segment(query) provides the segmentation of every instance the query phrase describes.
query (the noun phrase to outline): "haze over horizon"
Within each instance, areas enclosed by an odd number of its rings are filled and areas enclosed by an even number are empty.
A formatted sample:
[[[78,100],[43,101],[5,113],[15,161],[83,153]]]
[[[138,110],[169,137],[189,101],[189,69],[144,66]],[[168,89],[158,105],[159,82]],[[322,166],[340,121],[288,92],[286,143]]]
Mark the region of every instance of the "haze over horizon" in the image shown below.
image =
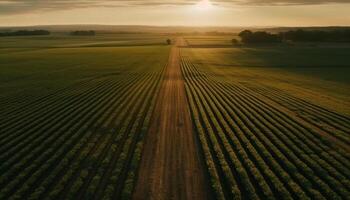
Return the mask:
[[[209,0],[161,0],[77,0],[73,2],[68,0],[54,0],[50,1],[42,0],[0,0],[0,26],[19,26],[44,25],[90,24],[119,25],[145,25],[168,26],[350,26],[350,17],[347,13],[350,9],[350,1],[346,0]]]

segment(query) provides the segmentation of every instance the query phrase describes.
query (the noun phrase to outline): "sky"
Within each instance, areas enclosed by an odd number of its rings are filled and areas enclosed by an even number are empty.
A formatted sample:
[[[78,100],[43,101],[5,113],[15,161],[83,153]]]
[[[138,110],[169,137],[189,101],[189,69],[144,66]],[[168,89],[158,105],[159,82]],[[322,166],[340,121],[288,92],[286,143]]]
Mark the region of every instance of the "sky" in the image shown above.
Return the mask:
[[[40,25],[71,24],[95,24],[118,25],[146,25],[169,26],[284,26],[350,26],[350,0],[0,0],[0,26],[17,26]]]

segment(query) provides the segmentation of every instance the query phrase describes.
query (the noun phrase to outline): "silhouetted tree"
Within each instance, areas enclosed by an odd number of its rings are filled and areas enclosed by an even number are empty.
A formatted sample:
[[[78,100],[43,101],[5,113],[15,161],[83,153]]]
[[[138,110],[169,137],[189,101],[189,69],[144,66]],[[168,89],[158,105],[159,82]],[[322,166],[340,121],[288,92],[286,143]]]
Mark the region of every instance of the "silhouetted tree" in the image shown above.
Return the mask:
[[[236,39],[232,39],[231,41],[233,45],[236,45],[240,42]]]
[[[7,32],[0,32],[0,36],[4,37],[5,36],[28,36],[45,35],[50,35],[50,32],[45,30],[17,30],[19,31]]]
[[[274,43],[281,42],[282,40],[280,35],[268,33],[263,31],[253,32],[249,30],[246,30],[239,33],[239,35],[243,43]]]
[[[239,35],[241,38],[246,37],[250,37],[253,33],[253,32],[249,30],[245,30],[241,32],[240,31]]]
[[[332,30],[323,31],[321,30],[307,30],[299,29],[297,30],[293,30],[285,32],[281,32],[277,34],[268,33],[263,31],[253,32],[248,30],[242,31],[239,35],[243,43],[273,43],[285,41],[300,42],[350,42],[350,29]]]
[[[169,46],[171,43],[171,39],[167,39],[166,42]]]
[[[94,36],[96,35],[95,31],[89,30],[91,31],[74,31],[70,33],[72,36]]]
[[[281,37],[285,40],[299,42],[350,42],[350,31],[349,29],[345,30],[338,30],[326,31],[314,30],[308,31],[300,29],[296,30],[294,30],[280,33]]]

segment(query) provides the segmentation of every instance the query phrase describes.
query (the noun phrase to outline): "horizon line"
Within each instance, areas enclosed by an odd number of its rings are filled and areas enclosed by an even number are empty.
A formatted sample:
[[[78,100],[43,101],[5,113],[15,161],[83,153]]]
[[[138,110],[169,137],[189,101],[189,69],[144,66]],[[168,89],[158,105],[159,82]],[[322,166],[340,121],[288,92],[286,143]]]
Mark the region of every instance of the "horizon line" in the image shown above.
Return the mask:
[[[195,28],[241,28],[245,27],[264,28],[285,28],[298,27],[302,28],[311,27],[350,27],[350,25],[313,25],[305,26],[291,25],[287,26],[275,25],[267,25],[263,26],[255,25],[249,25],[245,26],[241,25],[231,25],[233,26],[227,25],[228,26],[220,25],[201,25],[195,26],[197,25],[190,26],[192,25],[148,25],[132,24],[128,25],[122,24],[88,24],[81,23],[83,24],[42,24],[22,25],[0,25],[0,27],[27,27],[48,26],[107,26],[132,27],[130,26],[139,27],[149,27],[170,28],[174,27]]]

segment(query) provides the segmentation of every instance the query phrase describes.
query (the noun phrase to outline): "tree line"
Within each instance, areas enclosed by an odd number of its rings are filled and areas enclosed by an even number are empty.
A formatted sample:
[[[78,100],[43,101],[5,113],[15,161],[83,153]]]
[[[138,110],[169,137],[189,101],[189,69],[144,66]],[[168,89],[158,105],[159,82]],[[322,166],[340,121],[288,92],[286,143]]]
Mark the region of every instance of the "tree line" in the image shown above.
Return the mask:
[[[243,43],[279,43],[288,41],[297,42],[350,42],[350,30],[338,30],[326,31],[314,30],[308,31],[300,29],[298,30],[293,30],[285,32],[280,32],[276,34],[271,33],[262,31],[253,32],[249,30],[245,30],[239,33],[240,38]],[[234,39],[232,42],[234,43]]]
[[[253,32],[249,30],[245,30],[239,33],[239,35],[240,38],[243,43],[263,43],[261,42],[268,43],[272,43],[281,42],[282,40],[279,35],[275,34],[273,34],[263,31]]]
[[[350,42],[350,30],[341,30],[323,31],[317,30],[311,31],[307,31],[301,29],[297,30],[284,32],[279,33],[280,38],[284,40],[288,40],[302,42]]]
[[[10,31],[0,32],[0,37],[13,36],[34,36],[49,35],[51,34],[50,31],[44,30],[20,30],[16,31]],[[70,32],[70,35],[75,36],[95,36],[96,34],[96,32],[91,30],[87,31],[74,31]]]
[[[45,35],[50,35],[50,32],[46,30],[20,30],[16,31],[2,32],[0,32],[0,37],[13,36],[28,36]]]
[[[96,32],[92,30],[88,30],[90,31],[74,31],[70,33],[72,36],[95,36],[96,34]]]

